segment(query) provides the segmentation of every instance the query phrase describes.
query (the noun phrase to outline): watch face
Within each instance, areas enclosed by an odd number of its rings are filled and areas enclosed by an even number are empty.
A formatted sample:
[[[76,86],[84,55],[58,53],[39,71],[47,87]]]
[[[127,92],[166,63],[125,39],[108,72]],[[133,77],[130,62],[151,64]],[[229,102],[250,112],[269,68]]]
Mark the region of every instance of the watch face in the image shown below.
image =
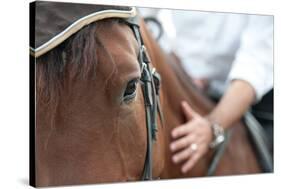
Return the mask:
[[[217,137],[217,139],[218,143],[222,143],[225,139],[224,135],[221,135]]]

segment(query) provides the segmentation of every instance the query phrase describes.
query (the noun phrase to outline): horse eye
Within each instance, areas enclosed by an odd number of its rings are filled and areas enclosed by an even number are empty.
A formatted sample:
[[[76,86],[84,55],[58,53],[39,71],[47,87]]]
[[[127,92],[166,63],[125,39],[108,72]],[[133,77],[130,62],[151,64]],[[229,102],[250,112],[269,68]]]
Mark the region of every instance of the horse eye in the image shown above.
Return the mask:
[[[136,79],[129,81],[127,85],[126,89],[123,96],[123,100],[126,102],[127,102],[135,98],[136,94],[137,82],[139,81]]]

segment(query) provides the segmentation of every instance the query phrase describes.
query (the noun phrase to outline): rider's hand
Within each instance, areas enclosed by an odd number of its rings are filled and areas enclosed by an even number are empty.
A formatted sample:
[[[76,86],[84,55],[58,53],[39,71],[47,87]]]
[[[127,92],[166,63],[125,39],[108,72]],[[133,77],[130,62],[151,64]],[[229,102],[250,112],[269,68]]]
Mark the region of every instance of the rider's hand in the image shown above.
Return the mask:
[[[185,173],[191,169],[203,155],[205,155],[208,150],[210,142],[212,141],[212,134],[211,123],[204,117],[200,115],[191,108],[188,103],[184,101],[182,105],[183,110],[188,122],[184,124],[179,126],[172,130],[172,138],[175,139],[170,145],[170,148],[173,153],[172,159],[174,163],[182,163],[181,172]]]

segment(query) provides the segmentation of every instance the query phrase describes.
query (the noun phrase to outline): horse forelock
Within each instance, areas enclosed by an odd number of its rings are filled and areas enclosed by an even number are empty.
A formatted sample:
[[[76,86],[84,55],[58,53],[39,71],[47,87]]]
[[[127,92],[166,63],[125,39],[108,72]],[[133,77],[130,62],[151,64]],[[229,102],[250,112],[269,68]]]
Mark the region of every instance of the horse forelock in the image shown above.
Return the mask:
[[[85,27],[58,46],[44,55],[36,59],[36,87],[37,99],[47,104],[57,102],[60,95],[60,90],[62,89],[64,80],[66,79],[66,75],[70,78],[78,77],[78,78],[94,80],[96,75],[96,68],[99,62],[97,52],[98,50],[106,54],[112,64],[114,73],[116,71],[115,66],[114,60],[111,56],[110,49],[106,48],[97,33],[106,23],[106,26],[116,23],[119,19],[106,19],[89,25]],[[108,75],[108,79],[105,80],[108,81],[113,74],[113,73]]]
[[[92,82],[95,80],[96,70],[99,60],[98,52],[106,55],[105,56],[109,58],[109,62],[111,62],[113,69],[112,73],[106,76],[104,87],[116,71],[116,66],[114,60],[111,55],[109,47],[105,46],[97,33],[99,32],[103,32],[106,27],[116,23],[117,19],[108,19],[94,23],[93,23],[85,27],[48,53],[36,59],[36,107],[39,108],[36,112],[44,112],[43,114],[39,113],[38,116],[44,116],[49,121],[48,126],[49,130],[47,136],[44,141],[44,149],[47,149],[50,137],[55,130],[56,126],[56,119],[59,112],[59,104],[62,94],[66,87],[64,83],[70,83],[75,80],[85,81],[87,80]]]

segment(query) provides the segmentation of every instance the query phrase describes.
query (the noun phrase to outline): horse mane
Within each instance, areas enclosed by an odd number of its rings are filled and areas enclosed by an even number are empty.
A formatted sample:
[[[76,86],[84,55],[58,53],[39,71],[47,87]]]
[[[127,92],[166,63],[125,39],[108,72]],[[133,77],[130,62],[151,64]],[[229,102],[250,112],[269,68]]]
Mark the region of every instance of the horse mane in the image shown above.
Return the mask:
[[[94,24],[87,26],[55,48],[44,55],[36,59],[36,91],[37,97],[41,97],[41,99],[46,103],[54,102],[59,95],[59,89],[62,87],[64,78],[66,74],[66,70],[67,64],[71,64],[78,69],[76,74],[79,74],[79,76],[85,76],[90,68],[94,67],[97,63],[96,59],[95,52],[90,52],[96,45],[96,38],[90,33],[91,31],[95,32]],[[86,40],[86,37],[90,37],[90,40]]]

